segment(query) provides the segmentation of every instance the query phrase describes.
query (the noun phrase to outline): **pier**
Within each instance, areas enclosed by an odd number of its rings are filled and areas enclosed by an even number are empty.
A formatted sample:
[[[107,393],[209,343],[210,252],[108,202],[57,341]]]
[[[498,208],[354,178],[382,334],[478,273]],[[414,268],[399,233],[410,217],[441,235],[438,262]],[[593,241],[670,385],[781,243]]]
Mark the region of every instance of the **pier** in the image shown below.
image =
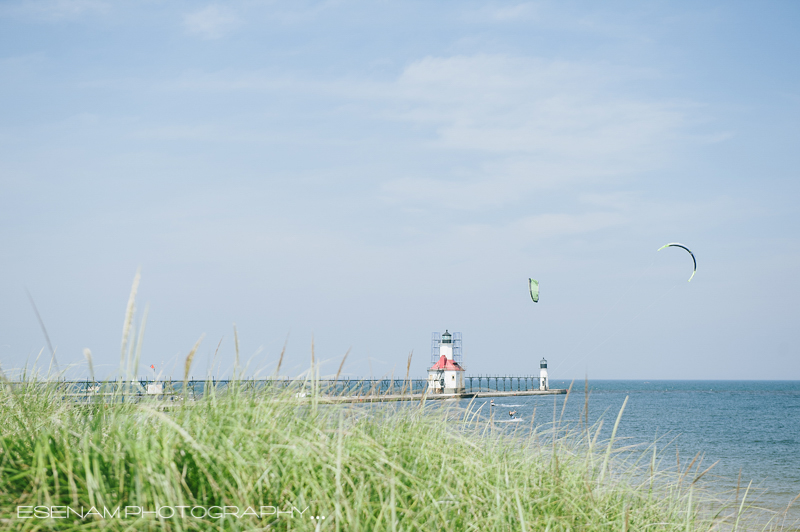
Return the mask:
[[[7,381],[7,385],[21,390],[27,387],[47,386],[57,395],[74,402],[92,402],[99,399],[111,402],[126,402],[152,398],[168,401],[183,400],[197,400],[210,393],[223,394],[235,389],[240,393],[272,395],[292,392],[298,399],[315,396],[320,402],[330,403],[465,399],[518,396],[566,394],[566,390],[556,389],[541,390],[539,376],[502,376],[480,375],[464,377],[464,389],[459,393],[442,393],[429,387],[429,379],[365,379],[361,378],[309,379],[272,378],[260,379],[211,379],[199,380],[149,379],[145,378],[107,381],[77,380],[41,381],[36,383]]]
[[[450,400],[475,399],[487,398],[521,396],[548,395],[562,395],[567,393],[567,389],[551,389],[549,390],[533,390],[510,392],[484,392],[448,394],[442,393],[404,394],[378,395],[352,396],[319,396],[319,402],[328,404],[347,403],[394,402],[395,401]]]

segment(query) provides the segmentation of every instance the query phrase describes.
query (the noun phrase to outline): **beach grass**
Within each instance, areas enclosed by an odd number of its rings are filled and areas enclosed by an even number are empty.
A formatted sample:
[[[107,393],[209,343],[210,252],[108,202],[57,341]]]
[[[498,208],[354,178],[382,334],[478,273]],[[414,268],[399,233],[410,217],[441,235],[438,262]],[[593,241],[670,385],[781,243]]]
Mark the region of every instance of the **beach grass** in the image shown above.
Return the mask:
[[[603,420],[588,427],[588,401],[577,424],[563,421],[566,395],[559,415],[554,401],[552,420],[532,417],[529,424],[495,422],[485,405],[419,400],[392,403],[322,404],[312,343],[312,365],[301,395],[290,387],[254,389],[233,382],[222,388],[208,381],[201,398],[185,395],[175,402],[136,393],[133,376],[137,374],[145,319],[135,328],[134,319],[138,272],[126,310],[120,359],[120,375],[112,395],[96,394],[102,388],[93,386],[85,397],[70,396],[57,381],[38,379],[36,370],[23,370],[13,383],[0,371],[0,530],[192,531],[197,530],[358,531],[680,531],[743,530],[758,522],[757,529],[780,530],[780,520],[754,521],[747,515],[749,488],[725,502],[704,486],[708,470],[696,456],[688,465],[670,464],[664,445],[657,441],[647,448],[625,446],[615,437],[625,406],[617,414],[609,440],[599,441]],[[183,390],[198,346],[200,339],[186,357]],[[91,351],[84,351],[94,381]],[[235,371],[239,373],[238,338]]]
[[[466,531],[567,530],[578,531],[682,531],[734,529],[738,509],[714,501],[702,486],[702,471],[693,463],[681,470],[660,468],[664,458],[656,448],[634,450],[616,445],[614,441],[598,442],[599,427],[572,427],[555,420],[532,420],[530,424],[498,424],[482,408],[427,401],[363,405],[320,405],[313,397],[297,398],[293,393],[255,393],[229,385],[222,393],[209,386],[202,399],[170,403],[145,398],[139,402],[120,402],[121,397],[77,404],[61,396],[57,385],[32,380],[0,386],[0,507],[3,530],[211,530]]]

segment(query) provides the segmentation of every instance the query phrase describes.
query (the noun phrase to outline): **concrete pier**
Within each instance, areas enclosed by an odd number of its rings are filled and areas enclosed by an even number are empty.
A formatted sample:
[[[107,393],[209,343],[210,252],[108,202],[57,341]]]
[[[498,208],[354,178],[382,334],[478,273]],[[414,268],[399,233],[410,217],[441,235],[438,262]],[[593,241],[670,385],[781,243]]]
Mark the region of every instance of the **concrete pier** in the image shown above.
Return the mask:
[[[319,396],[317,400],[321,403],[328,404],[351,403],[373,403],[403,401],[442,400],[456,400],[522,396],[559,395],[563,395],[567,393],[567,389],[552,389],[548,390],[536,390],[507,392],[497,391],[454,394],[435,393],[429,394],[390,394],[374,395],[352,396]],[[307,400],[311,397],[305,397]]]

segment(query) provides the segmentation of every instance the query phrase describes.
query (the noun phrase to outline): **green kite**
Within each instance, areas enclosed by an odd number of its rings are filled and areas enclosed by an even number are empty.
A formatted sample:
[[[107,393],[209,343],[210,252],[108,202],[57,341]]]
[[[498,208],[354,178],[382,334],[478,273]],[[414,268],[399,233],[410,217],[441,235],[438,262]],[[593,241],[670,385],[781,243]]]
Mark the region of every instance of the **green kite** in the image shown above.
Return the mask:
[[[533,279],[529,279],[529,286],[530,294],[532,299],[535,303],[539,301],[539,282]]]
[[[690,282],[695,274],[697,265],[695,257],[693,253],[690,249],[683,245],[679,243],[669,243],[656,250],[659,251],[667,247],[679,247],[687,251],[691,256],[693,260],[694,266],[693,272],[688,281]]]

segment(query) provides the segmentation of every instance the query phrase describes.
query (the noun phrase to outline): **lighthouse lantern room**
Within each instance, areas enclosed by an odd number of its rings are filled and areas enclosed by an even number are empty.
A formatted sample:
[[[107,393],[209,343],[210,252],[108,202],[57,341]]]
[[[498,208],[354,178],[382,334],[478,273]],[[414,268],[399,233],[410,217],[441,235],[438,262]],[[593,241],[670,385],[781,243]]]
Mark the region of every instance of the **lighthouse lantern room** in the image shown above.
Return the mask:
[[[447,329],[444,334],[433,333],[431,366],[429,370],[428,383],[428,392],[449,394],[464,393],[464,369],[462,365],[461,340],[461,333],[450,333]]]

